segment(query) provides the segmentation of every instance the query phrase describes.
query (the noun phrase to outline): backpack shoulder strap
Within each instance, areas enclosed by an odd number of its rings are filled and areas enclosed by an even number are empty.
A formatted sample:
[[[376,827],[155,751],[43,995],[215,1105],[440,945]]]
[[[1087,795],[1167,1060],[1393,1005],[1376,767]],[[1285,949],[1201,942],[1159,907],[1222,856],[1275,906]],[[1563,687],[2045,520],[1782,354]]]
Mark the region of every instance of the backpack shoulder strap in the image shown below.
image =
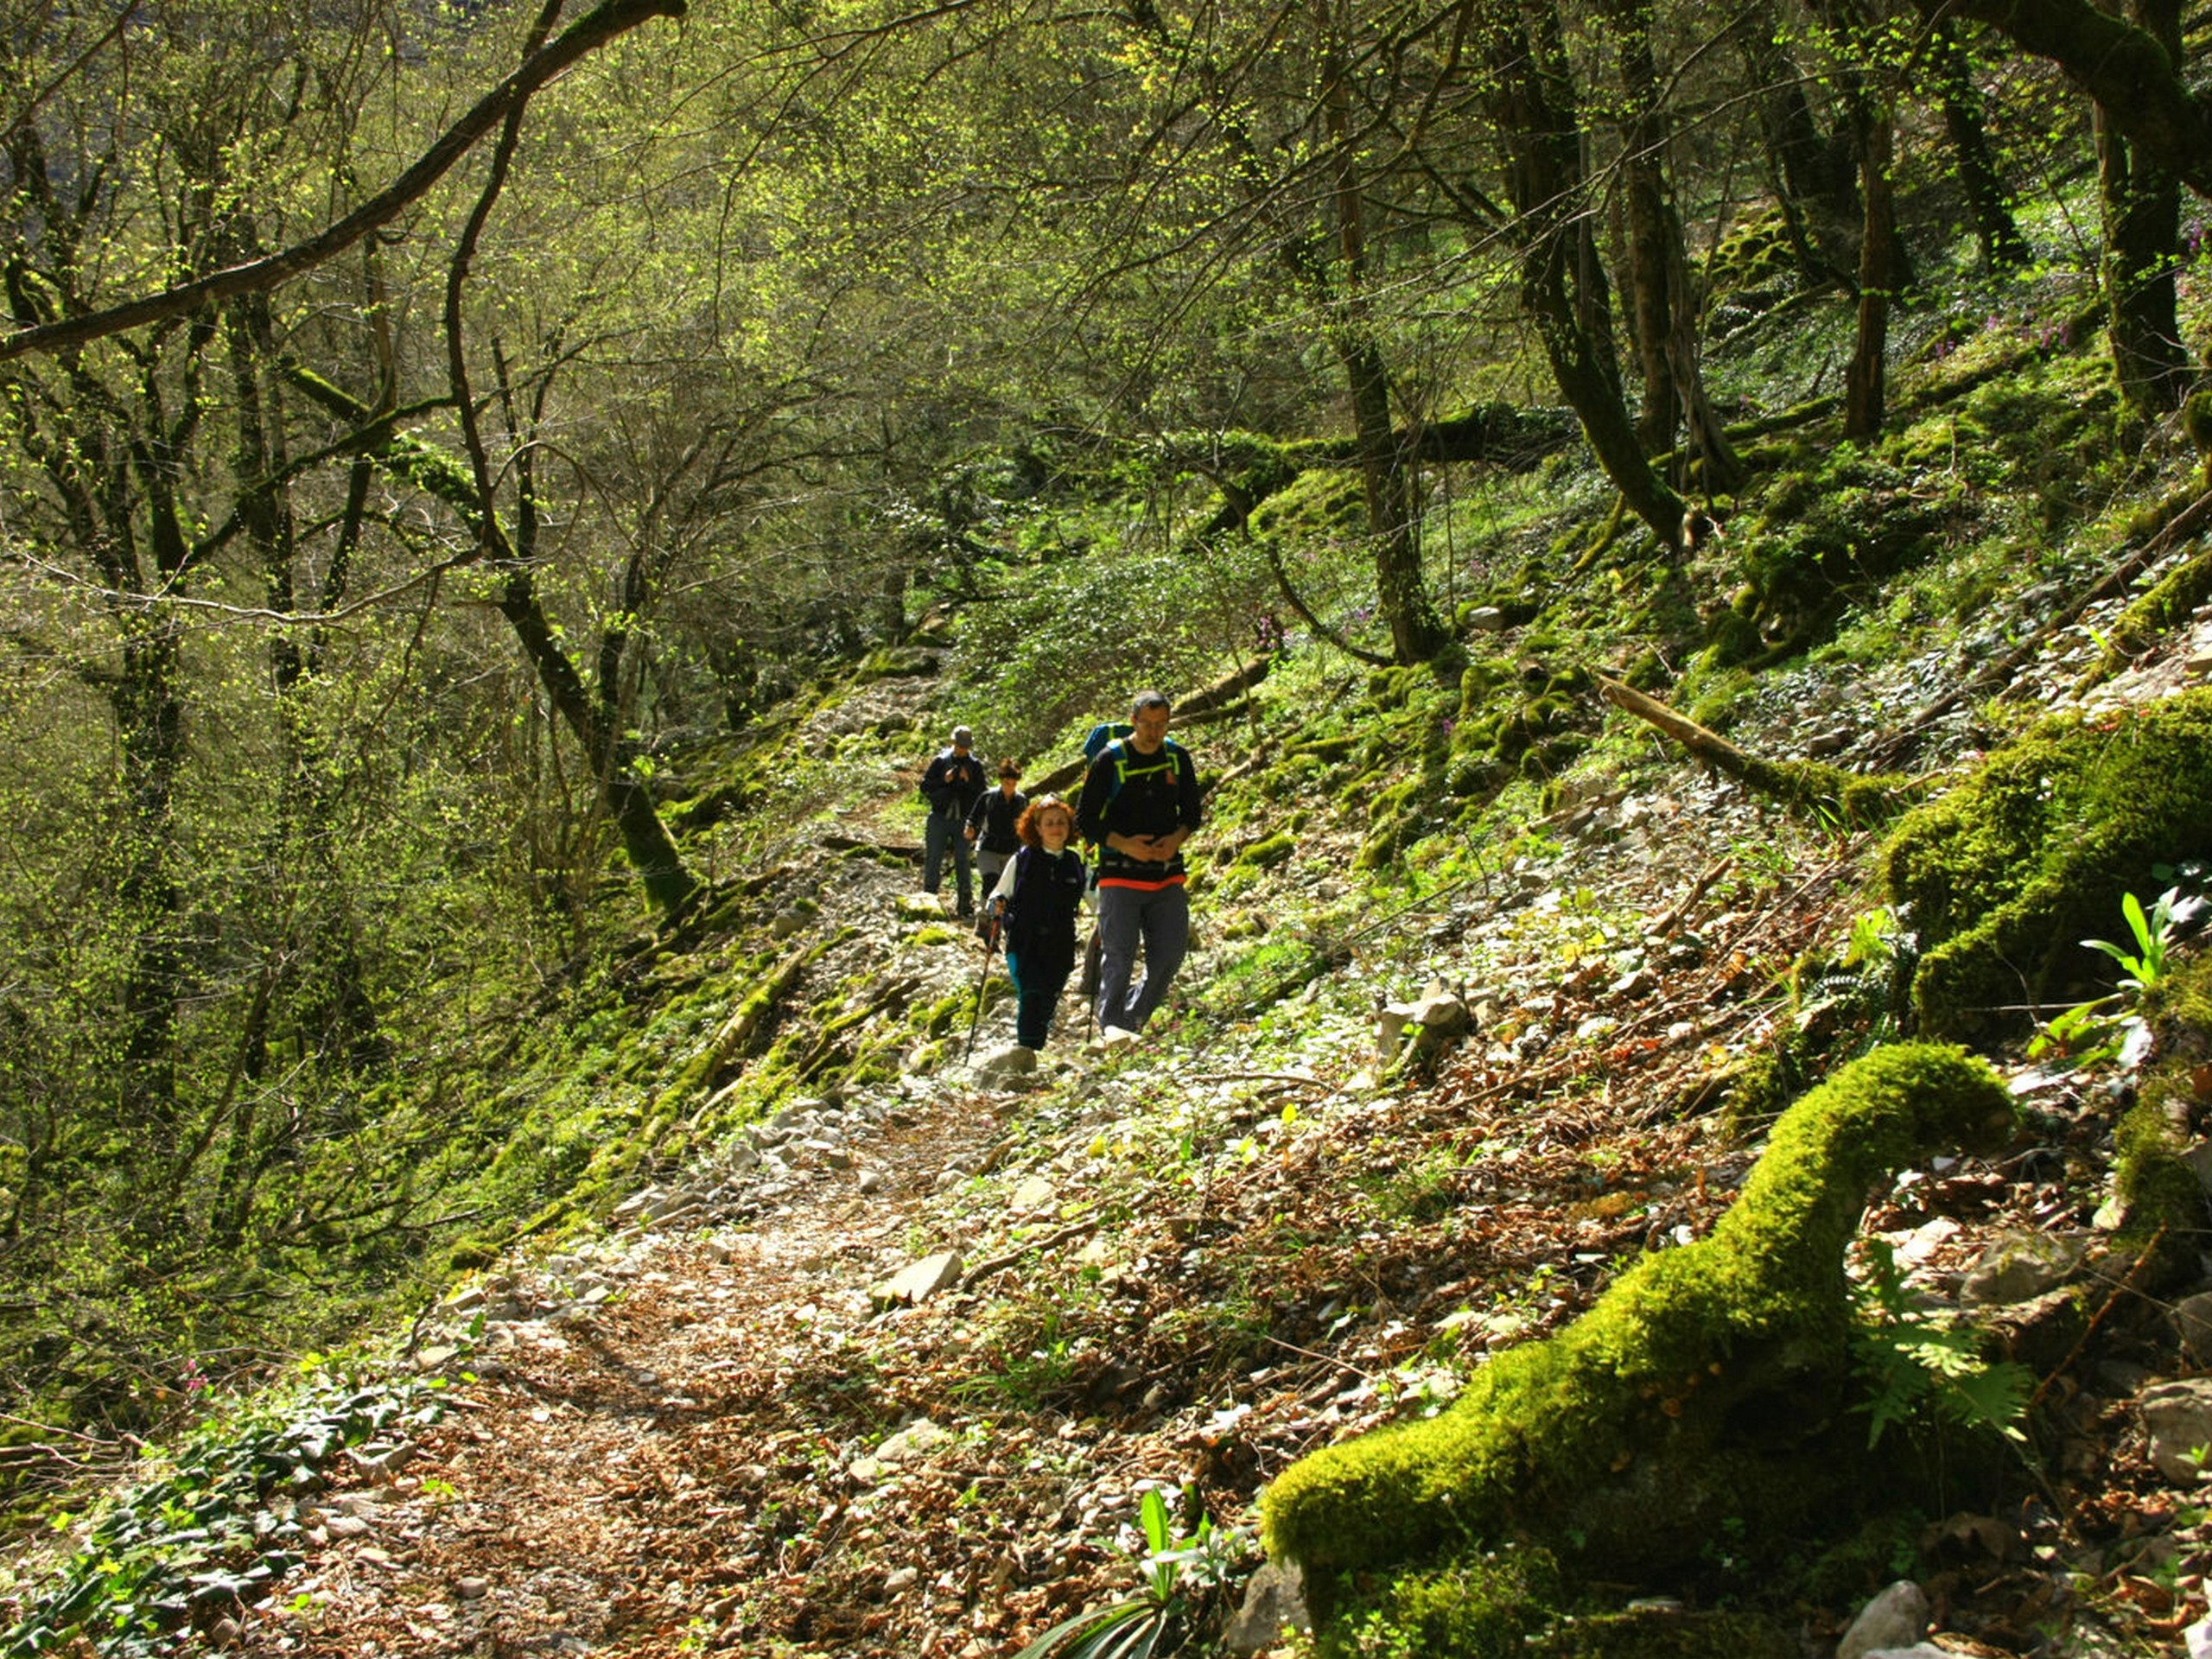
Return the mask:
[[[1107,797],[1109,804],[1117,798],[1125,782],[1130,751],[1125,738],[1117,737],[1111,740],[1104,747],[1102,753],[1111,758],[1113,764],[1112,783]]]

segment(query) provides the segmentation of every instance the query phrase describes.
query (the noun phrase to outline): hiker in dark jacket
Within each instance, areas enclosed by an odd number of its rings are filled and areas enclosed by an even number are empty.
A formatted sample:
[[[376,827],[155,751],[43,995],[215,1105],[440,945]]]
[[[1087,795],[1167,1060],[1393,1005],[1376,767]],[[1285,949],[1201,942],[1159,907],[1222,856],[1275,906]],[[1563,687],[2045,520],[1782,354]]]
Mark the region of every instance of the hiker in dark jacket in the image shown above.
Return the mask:
[[[1075,963],[1077,919],[1088,884],[1082,856],[1070,845],[1075,832],[1075,817],[1068,804],[1055,794],[1030,804],[1017,823],[1018,849],[1002,872],[988,906],[997,913],[1002,925],[1008,971],[1017,995],[1016,1042],[1033,1052],[1044,1047],[1059,999]]]
[[[973,739],[970,728],[963,724],[953,728],[950,746],[932,759],[919,781],[918,791],[931,808],[925,828],[924,890],[933,894],[939,890],[943,862],[950,851],[957,874],[957,914],[964,918],[974,914],[969,847],[963,832],[967,814],[988,786],[982,764],[972,753]]]
[[[1201,823],[1201,798],[1190,753],[1166,736],[1172,710],[1165,696],[1147,690],[1135,699],[1132,734],[1109,743],[1093,760],[1082,789],[1077,823],[1081,834],[1098,848],[1097,906],[1103,954],[1097,1006],[1102,1034],[1138,1032],[1165,998],[1188,944],[1188,912],[1181,847]],[[1145,961],[1142,976],[1131,987],[1140,942]]]
[[[1016,828],[1029,798],[1017,788],[1021,768],[1011,759],[1001,761],[998,769],[999,787],[979,797],[968,815],[964,835],[972,846],[980,886],[987,894],[993,889],[1002,869],[1020,844]]]

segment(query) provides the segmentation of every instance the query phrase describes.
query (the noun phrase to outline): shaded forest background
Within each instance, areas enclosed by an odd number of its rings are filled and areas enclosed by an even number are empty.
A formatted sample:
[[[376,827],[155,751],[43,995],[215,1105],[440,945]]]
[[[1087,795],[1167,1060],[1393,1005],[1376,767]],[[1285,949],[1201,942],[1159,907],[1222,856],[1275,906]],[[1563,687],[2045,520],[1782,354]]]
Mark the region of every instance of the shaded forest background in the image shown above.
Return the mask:
[[[1539,513],[1579,507],[1596,529],[1554,561],[1612,604],[1645,684],[1787,658],[1916,549],[1968,543],[1992,567],[2053,557],[2212,427],[2199,377],[2212,125],[2199,84],[2203,12],[2037,0],[1911,11],[1870,0],[1713,7],[1609,0],[1389,5],[722,4],[620,0],[575,14],[545,7],[16,6],[0,86],[8,333],[0,336],[0,815],[14,827],[0,874],[0,1366],[19,1425],[143,1426],[189,1381],[259,1365],[486,1255],[569,1202],[604,1141],[645,1122],[560,1114],[504,1084],[549,1053],[587,1081],[620,1036],[616,1014],[571,1017],[582,988],[616,981],[742,887],[748,843],[716,830],[748,803],[799,817],[836,792],[834,753],[728,785],[801,688],[961,608],[979,726],[1014,753],[1044,753],[1118,697],[1133,664],[1171,686],[1207,683],[1287,625],[1377,664],[1432,658],[1481,607],[1541,608],[1510,535]],[[1897,472],[1897,365],[1930,366],[1953,399],[1999,386],[1938,490]]]

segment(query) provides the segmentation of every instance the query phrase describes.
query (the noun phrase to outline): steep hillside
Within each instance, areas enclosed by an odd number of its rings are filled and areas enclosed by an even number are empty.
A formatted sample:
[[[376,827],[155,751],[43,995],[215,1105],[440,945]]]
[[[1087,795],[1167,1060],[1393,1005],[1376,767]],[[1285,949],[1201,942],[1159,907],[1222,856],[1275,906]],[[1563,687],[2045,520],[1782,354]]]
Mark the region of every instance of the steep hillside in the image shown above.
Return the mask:
[[[1566,1535],[1478,1538],[1510,1571],[1432,1552],[1308,1586],[1337,1618],[1325,1650],[1363,1654],[1821,1652],[1885,1582],[1917,1580],[1953,1651],[2174,1653],[2203,1611],[2204,1515],[2192,1496],[2212,1407],[2196,1395],[2203,1198],[2188,1162],[2211,1085],[2203,976],[2177,929],[2170,955],[2130,941],[2116,895],[2203,884],[2204,834],[2129,783],[2161,842],[2074,875],[2136,963],[2137,991],[2028,1047],[2072,1002],[2112,989],[2114,965],[2081,950],[2018,996],[1930,1006],[1923,966],[2002,896],[1911,803],[1969,800],[2038,715],[2073,707],[2072,736],[2042,734],[2050,796],[2119,753],[2195,755],[2212,653],[2202,503],[2142,486],[2028,559],[2003,540],[2024,498],[1963,479],[1923,425],[1880,454],[1815,451],[1687,567],[1622,552],[1507,484],[1462,600],[1460,645],[1429,667],[1372,669],[1295,630],[1226,691],[1173,684],[1210,795],[1193,889],[1199,946],[1140,1046],[1097,1050],[1072,996],[1035,1074],[1013,1074],[1004,976],[918,883],[914,771],[955,719],[990,728],[964,612],[791,701],[740,743],[686,757],[677,820],[710,885],[688,912],[589,983],[560,987],[461,1093],[483,1124],[482,1220],[441,1259],[458,1280],[404,1331],[322,1364],[321,1391],[246,1398],[73,1533],[74,1564],[19,1561],[11,1652],[507,1653],[1002,1655],[1148,1584],[1169,1638],[1214,1651],[1257,1563],[1258,1495],[1300,1459],[1384,1425],[1437,1420],[1495,1358],[1567,1331],[1633,1267],[1704,1241],[1743,1191],[1782,1109],[1857,1058],[1918,1032],[1961,1036],[1999,1068],[2020,1120],[1995,1150],[1919,1156],[1879,1181],[1856,1229],[1851,1369],[1789,1448],[1821,1459],[1821,1513],[1789,1537],[1760,1535],[1757,1511],[1653,1492],[1665,1564],[1583,1558]],[[1640,686],[1770,771],[1708,766],[1606,697],[1607,684]],[[1147,665],[1127,658],[1029,756],[1033,779],[1066,762],[1088,718],[1113,714]],[[2105,821],[2086,806],[2033,844],[2088,843]],[[1909,844],[1937,891],[1904,911]],[[1136,1533],[1147,1491],[1167,1499],[1151,1543]],[[2071,402],[2060,393],[2037,442],[2060,442]],[[1994,443],[1960,467],[2034,464]]]

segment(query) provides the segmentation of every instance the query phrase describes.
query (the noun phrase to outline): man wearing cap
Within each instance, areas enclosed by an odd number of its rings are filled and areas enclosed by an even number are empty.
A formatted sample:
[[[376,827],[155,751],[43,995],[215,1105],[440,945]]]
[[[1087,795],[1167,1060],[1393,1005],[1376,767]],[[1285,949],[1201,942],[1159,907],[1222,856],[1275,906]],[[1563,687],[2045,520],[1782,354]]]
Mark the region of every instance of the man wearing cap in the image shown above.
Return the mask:
[[[918,788],[931,809],[925,829],[925,891],[934,893],[939,890],[944,858],[950,849],[956,871],[958,916],[969,918],[974,913],[970,849],[963,830],[969,811],[988,786],[984,768],[972,753],[973,737],[969,728],[963,724],[953,728],[950,747],[935,756],[924,772]]]

